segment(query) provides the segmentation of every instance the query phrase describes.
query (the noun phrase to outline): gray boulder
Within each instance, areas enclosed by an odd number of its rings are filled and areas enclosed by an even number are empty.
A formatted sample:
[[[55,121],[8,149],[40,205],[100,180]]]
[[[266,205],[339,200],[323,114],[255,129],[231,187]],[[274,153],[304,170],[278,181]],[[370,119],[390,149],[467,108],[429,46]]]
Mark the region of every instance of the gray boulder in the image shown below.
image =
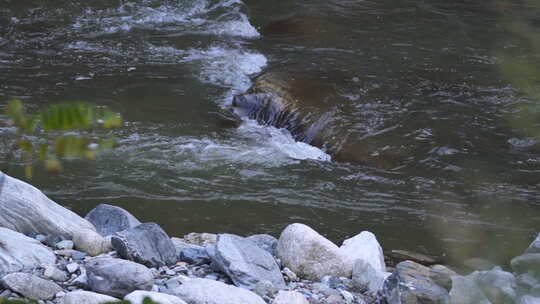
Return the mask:
[[[28,237],[22,234],[12,230],[0,227],[0,277],[13,272],[22,272],[30,270],[42,265],[54,264],[56,260],[55,254],[49,249],[36,240]]]
[[[288,226],[281,234],[276,251],[278,259],[281,259],[283,266],[288,268],[304,279],[320,281],[324,276],[328,275],[338,277],[350,277],[352,270],[352,266],[348,258],[335,244],[328,240],[306,225],[296,223]]]
[[[130,293],[136,290],[151,290],[153,285],[153,275],[150,269],[140,264],[120,259],[110,258],[96,258],[87,263],[86,268],[86,272],[89,288],[93,291],[115,297],[121,298]]]
[[[295,291],[286,291],[282,290],[277,294],[272,303],[273,304],[309,304],[309,303],[303,294],[300,293]]]
[[[59,302],[59,304],[102,304],[116,302],[120,301],[119,299],[109,296],[87,291],[75,291],[67,293]]]
[[[84,218],[95,226],[98,233],[103,236],[108,236],[121,231],[132,228],[141,224],[141,222],[134,217],[131,213],[119,207],[106,204],[100,204],[89,212]]]
[[[517,285],[517,280],[513,274],[502,270],[498,267],[494,267],[492,270],[480,272],[477,277],[477,282],[480,288],[486,296],[492,303],[497,304],[514,303],[517,297],[516,289]]]
[[[260,248],[265,250],[274,256],[275,255],[275,251],[277,247],[278,241],[276,238],[270,235],[266,234],[256,234],[258,235],[253,235],[246,238],[248,240],[256,244]]]
[[[405,261],[398,264],[394,272],[385,280],[383,288],[383,293],[386,299],[389,304],[443,304],[450,303],[449,286],[451,287],[451,279],[443,280],[441,276],[447,276],[447,274],[438,272],[424,266],[411,261]],[[444,284],[448,286],[441,286],[435,282],[446,281],[450,280],[450,284]]]
[[[525,253],[540,253],[540,233],[539,233],[536,238],[530,245],[526,250]]]
[[[452,288],[450,292],[450,304],[492,304],[485,295],[482,291],[477,283],[477,278],[478,272],[475,272],[467,276],[452,276]]]
[[[49,300],[54,298],[56,294],[63,290],[56,284],[27,273],[12,273],[3,277],[0,281],[4,287],[20,294],[26,298],[33,300]]]
[[[95,246],[90,246],[86,243],[82,244],[78,244],[75,240],[78,234],[90,235],[92,233],[97,234],[93,225],[73,212],[59,205],[47,197],[39,190],[31,185],[0,172],[0,226],[28,235],[32,234],[55,235],[74,240],[75,247],[92,255],[99,254],[98,250],[93,250]],[[93,242],[99,242],[103,240],[94,237]]]
[[[118,253],[122,257],[150,267],[160,267],[166,265],[171,265],[177,262],[176,250],[170,238],[160,226],[154,223],[145,223],[124,231],[119,232],[112,236],[112,246]]]
[[[528,272],[532,272],[540,276],[540,253],[527,253],[514,258],[511,261],[511,267],[516,273],[520,274]]]
[[[187,304],[183,300],[176,296],[163,293],[137,290],[131,293],[124,297],[124,301],[128,301],[132,304],[143,304],[145,298],[148,298],[154,302],[158,304]]]
[[[285,288],[285,283],[280,270],[272,255],[252,242],[244,238],[235,235],[227,234],[221,234],[218,237],[215,247],[215,254],[212,261],[217,264],[220,269],[229,276],[236,286],[248,289],[254,289],[257,283],[261,281],[269,281],[278,288]]]
[[[362,259],[358,259],[353,266],[352,275],[353,284],[355,288],[362,290],[367,289],[371,293],[375,294],[382,289],[385,279],[391,274],[387,272],[383,272],[379,270],[375,270],[371,264]]]
[[[181,298],[189,304],[265,304],[265,301],[261,297],[250,291],[209,279],[192,279],[185,282],[177,288],[175,289],[173,294]]]

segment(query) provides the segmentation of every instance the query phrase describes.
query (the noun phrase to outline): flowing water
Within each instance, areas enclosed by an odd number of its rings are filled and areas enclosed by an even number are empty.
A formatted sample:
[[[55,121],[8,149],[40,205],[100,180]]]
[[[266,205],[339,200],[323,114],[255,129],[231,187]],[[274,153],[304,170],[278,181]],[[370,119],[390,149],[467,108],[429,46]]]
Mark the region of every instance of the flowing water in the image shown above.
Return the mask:
[[[290,222],[305,222],[337,243],[365,229],[375,232],[385,249],[405,249],[443,256],[453,263],[472,256],[484,256],[500,262],[522,251],[540,227],[540,155],[537,143],[521,134],[511,121],[520,119],[519,105],[530,101],[509,83],[501,66],[506,51],[521,57],[530,55],[524,44],[502,25],[506,19],[526,17],[527,6],[517,4],[501,7],[495,2],[424,0],[314,0],[310,1],[218,0],[76,0],[1,0],[0,5],[0,102],[20,97],[32,110],[56,102],[82,100],[109,107],[123,115],[126,126],[113,132],[119,140],[119,147],[100,156],[97,161],[66,161],[63,174],[53,177],[38,171],[32,182],[56,201],[82,214],[102,202],[123,206],[143,221],[157,221],[173,236],[193,232],[269,233],[276,236]],[[253,76],[266,71],[283,71],[307,110],[338,127],[325,129],[324,124],[313,132],[323,132],[330,141],[312,145],[296,141],[287,130],[261,125],[244,117],[238,117],[231,108],[232,97],[249,89]],[[2,160],[0,164],[11,174],[23,178],[23,168],[14,160]],[[348,150],[360,158],[332,158],[335,150]],[[0,126],[0,136],[10,138],[14,129]],[[9,152],[2,142],[1,157]]]

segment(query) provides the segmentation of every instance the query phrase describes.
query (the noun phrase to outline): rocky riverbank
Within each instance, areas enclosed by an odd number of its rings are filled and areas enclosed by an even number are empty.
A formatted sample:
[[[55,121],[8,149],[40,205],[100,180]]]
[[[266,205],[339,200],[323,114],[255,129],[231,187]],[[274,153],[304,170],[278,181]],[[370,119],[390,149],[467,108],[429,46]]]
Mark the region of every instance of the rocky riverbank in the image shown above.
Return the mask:
[[[514,303],[525,304],[540,303],[540,235],[524,253],[511,261],[512,273],[497,267],[463,276],[442,265],[425,266],[409,260],[403,261],[392,267],[386,266],[382,248],[373,232],[363,231],[346,241],[339,247],[306,225],[295,223],[285,228],[278,239],[268,235],[254,235],[246,237],[229,234],[191,233],[181,238],[171,237],[156,223],[142,223],[127,211],[119,207],[103,204],[96,207],[83,218],[49,199],[42,192],[28,184],[0,172],[0,298],[35,300],[42,304],[97,304],[125,300],[138,304],[146,297],[163,304],[253,304],[358,303],[421,304],[439,303],[464,304]]]

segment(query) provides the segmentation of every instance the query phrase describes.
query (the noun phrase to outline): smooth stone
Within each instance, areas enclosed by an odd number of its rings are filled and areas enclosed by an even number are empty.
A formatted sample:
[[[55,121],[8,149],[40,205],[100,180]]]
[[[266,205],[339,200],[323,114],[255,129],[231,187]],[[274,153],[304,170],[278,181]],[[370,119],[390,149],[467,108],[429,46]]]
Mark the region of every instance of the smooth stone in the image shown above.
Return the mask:
[[[435,304],[450,303],[449,286],[441,286],[434,281],[444,281],[440,278],[446,274],[437,272],[423,265],[410,261],[405,261],[398,264],[394,272],[385,280],[383,288],[383,293],[388,304],[400,304],[404,303],[411,304]],[[438,280],[432,280],[435,276]],[[451,286],[451,278],[450,283]]]
[[[304,295],[298,292],[294,291],[288,291],[280,290],[274,299],[272,303],[273,304],[309,304],[309,303]]]
[[[186,262],[192,264],[205,264],[210,263],[210,258],[205,248],[201,246],[193,245],[191,245],[191,246],[180,251],[180,253],[178,257],[180,261]]]
[[[284,276],[287,280],[291,282],[295,282],[299,281],[299,279],[297,275],[291,270],[288,268],[286,267],[282,269],[282,272]]]
[[[79,269],[79,265],[76,263],[70,263],[66,265],[66,269],[67,269],[69,273],[73,273],[77,271]]]
[[[68,280],[68,275],[63,271],[62,271],[53,265],[49,265],[45,267],[43,274],[45,278],[60,282],[64,282]]]
[[[535,239],[526,250],[525,253],[540,253],[540,232]]]
[[[86,269],[88,280],[88,284],[91,290],[100,293],[120,298],[136,290],[151,290],[154,278],[152,272],[148,268],[143,265],[130,261],[112,258],[95,258],[86,264]]]
[[[73,237],[73,241],[74,245],[77,250],[85,252],[91,256],[95,256],[103,253],[111,251],[111,247],[109,242],[95,231],[92,229],[81,229],[76,232]]]
[[[66,294],[59,302],[59,304],[102,304],[115,302],[119,302],[120,300],[116,298],[109,296],[93,292],[80,290],[78,291],[73,291]]]
[[[254,243],[259,247],[264,250],[265,250],[274,256],[275,255],[275,251],[277,247],[278,241],[276,238],[270,235],[266,234],[256,234],[258,235],[253,235],[246,238],[248,240]]]
[[[428,266],[440,263],[440,261],[438,258],[419,253],[414,252],[405,250],[391,250],[388,256],[398,262],[406,261],[409,260],[415,262],[419,264]]]
[[[251,289],[255,288],[256,284],[261,281],[269,281],[279,289],[286,287],[285,282],[282,276],[279,268],[272,255],[252,242],[244,238],[235,235],[227,234],[221,234],[218,237],[215,247],[215,255],[212,260],[220,267],[221,270],[229,276],[236,286]]]
[[[480,272],[476,279],[479,286],[488,299],[493,303],[496,304],[512,303],[516,299],[517,295],[515,290],[517,286],[517,280],[513,274],[502,270],[498,267],[496,267],[489,271]]]
[[[73,241],[69,240],[64,240],[57,243],[56,242],[55,248],[61,250],[69,250],[73,249],[74,245]]]
[[[160,226],[154,223],[144,223],[133,228],[117,233],[112,236],[112,245],[121,257],[151,267],[160,267],[166,265],[171,265],[177,262],[176,250],[170,238]]]
[[[375,271],[386,272],[386,266],[385,266],[383,250],[374,234],[368,231],[362,231],[361,233],[344,241],[340,248],[349,259],[351,264],[353,265],[357,259],[361,259],[370,264]]]
[[[26,298],[33,300],[46,300],[53,299],[57,293],[63,290],[56,284],[47,280],[45,280],[31,274],[25,273],[12,273],[3,277],[0,281],[4,287],[8,288],[11,290],[20,294]]]
[[[205,246],[211,244],[215,244],[217,240],[217,234],[207,233],[191,233],[184,236],[184,240],[189,243],[201,246]]]
[[[0,172],[0,226],[28,235],[32,234],[55,235],[74,240],[76,235],[85,230],[96,231],[92,224],[68,209],[63,207],[51,200],[36,188],[29,184]],[[76,247],[78,243],[74,241]],[[80,247],[86,252],[83,247]]]
[[[360,289],[367,289],[371,293],[376,293],[382,289],[385,280],[391,273],[375,270],[371,264],[362,259],[358,259],[353,266],[352,275],[353,284],[355,288]]]
[[[128,301],[132,304],[144,304],[144,299],[148,298],[156,303],[163,304],[187,304],[183,300],[178,297],[171,295],[163,293],[147,291],[137,290],[125,296],[123,300]]]
[[[135,227],[142,223],[130,213],[122,208],[106,204],[100,204],[89,212],[84,218],[95,226],[98,233],[103,236],[108,236],[121,231]]]
[[[492,304],[481,290],[479,286],[476,281],[476,276],[479,272],[476,272],[467,276],[452,276],[452,288],[450,292],[450,304]]]
[[[296,223],[287,226],[281,234],[276,251],[278,258],[282,261],[282,265],[289,268],[299,276],[309,280],[318,281],[326,275],[337,276],[350,277],[352,270],[352,266],[347,256],[333,243],[319,234],[311,228],[303,224]]]
[[[540,253],[527,253],[516,257],[511,260],[511,266],[514,271],[519,274],[525,273],[531,271],[535,273],[540,277]]]
[[[540,297],[534,297],[529,295],[525,295],[520,298],[518,304],[540,304]]]
[[[181,285],[174,289],[173,294],[181,298],[189,304],[265,304],[265,301],[258,295],[248,290],[230,285],[225,284],[221,282],[207,279],[202,279],[198,278],[185,281]]]
[[[54,264],[56,260],[55,254],[48,248],[35,239],[26,236],[18,232],[6,228],[0,227],[0,278],[9,273],[27,271],[38,267],[41,265],[45,265]]]

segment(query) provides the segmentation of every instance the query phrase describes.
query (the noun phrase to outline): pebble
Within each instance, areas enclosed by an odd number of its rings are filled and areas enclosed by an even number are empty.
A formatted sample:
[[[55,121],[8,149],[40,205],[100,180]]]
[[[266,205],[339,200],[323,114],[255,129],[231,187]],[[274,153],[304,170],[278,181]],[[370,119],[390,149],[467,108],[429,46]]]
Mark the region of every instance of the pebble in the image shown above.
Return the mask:
[[[77,271],[79,267],[80,266],[76,263],[70,263],[66,265],[66,269],[67,269],[69,273],[73,273]]]
[[[73,245],[73,241],[69,240],[64,240],[57,243],[56,243],[55,247],[60,250],[69,250],[73,249],[74,243]]]
[[[283,268],[282,272],[285,277],[285,279],[291,282],[295,282],[299,280],[297,276],[293,271],[286,267],[284,268]]]

